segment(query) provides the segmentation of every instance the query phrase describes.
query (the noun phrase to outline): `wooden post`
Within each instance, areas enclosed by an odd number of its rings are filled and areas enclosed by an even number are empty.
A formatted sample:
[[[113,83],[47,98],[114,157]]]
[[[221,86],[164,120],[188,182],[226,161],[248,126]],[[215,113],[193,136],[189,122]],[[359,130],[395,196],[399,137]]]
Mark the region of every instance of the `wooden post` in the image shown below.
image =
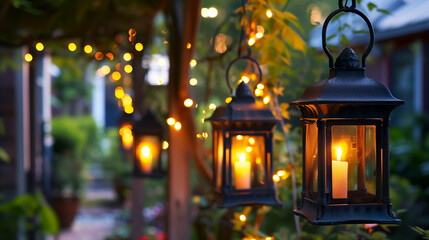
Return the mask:
[[[189,134],[193,132],[193,125],[190,119],[194,116],[189,108],[184,107],[183,103],[189,94],[188,85],[189,63],[193,55],[194,44],[198,28],[201,0],[170,0],[169,9],[170,47],[169,51],[170,65],[168,93],[169,97],[169,115],[182,123],[182,129],[178,131],[171,128],[169,134],[170,145],[169,150],[168,171],[169,175],[168,184],[168,239],[173,240],[177,240],[190,239],[190,197],[191,193],[189,180],[190,170],[188,157],[192,150],[192,146]],[[187,43],[190,43],[192,47],[188,50]]]

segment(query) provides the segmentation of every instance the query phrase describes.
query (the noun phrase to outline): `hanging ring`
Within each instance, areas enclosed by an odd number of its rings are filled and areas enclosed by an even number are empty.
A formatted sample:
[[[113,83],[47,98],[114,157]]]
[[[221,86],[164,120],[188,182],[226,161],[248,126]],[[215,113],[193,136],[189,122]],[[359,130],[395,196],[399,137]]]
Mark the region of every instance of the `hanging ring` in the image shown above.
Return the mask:
[[[352,5],[349,7],[347,6],[348,2],[348,0],[345,0],[345,3],[344,5],[343,2],[344,0],[339,0],[338,6],[339,4],[339,9],[347,8],[351,8],[355,9],[357,4],[356,5],[356,0],[352,0]]]
[[[262,71],[260,66],[257,60],[249,56],[240,56],[236,58],[228,65],[226,72],[226,78],[227,84],[230,90],[231,94],[233,94],[233,89],[231,84],[229,80],[229,72],[231,68],[232,65],[237,62],[241,60],[247,60],[252,62],[256,64],[257,66],[258,71],[259,75],[259,79],[258,84],[262,82]]]
[[[352,5],[349,7],[343,5],[343,1],[339,0],[339,5],[340,9],[338,9],[333,12],[328,16],[323,25],[322,34],[322,46],[324,51],[328,57],[329,59],[329,67],[332,68],[334,67],[333,59],[332,55],[328,49],[327,47],[326,38],[327,27],[332,18],[339,13],[344,12],[350,12],[359,15],[366,23],[369,29],[370,39],[370,41],[367,48],[362,57],[362,67],[365,68],[366,66],[366,59],[369,54],[372,50],[374,43],[374,30],[372,25],[370,21],[366,15],[360,11],[355,8],[356,6],[356,0],[352,0]],[[347,5],[347,0],[346,3]]]

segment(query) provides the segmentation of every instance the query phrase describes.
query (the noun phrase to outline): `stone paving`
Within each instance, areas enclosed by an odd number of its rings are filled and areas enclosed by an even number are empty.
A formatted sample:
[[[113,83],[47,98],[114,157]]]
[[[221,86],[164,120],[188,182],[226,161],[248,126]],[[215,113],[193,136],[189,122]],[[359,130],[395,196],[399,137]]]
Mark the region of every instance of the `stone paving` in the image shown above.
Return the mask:
[[[98,206],[92,207],[81,207],[78,214],[75,218],[72,226],[69,230],[64,230],[57,236],[51,236],[46,239],[48,240],[103,240],[111,233],[115,226],[115,218],[120,214],[120,209],[117,208]],[[85,198],[91,201],[102,199],[105,200],[113,200],[115,196],[111,189],[88,189]]]

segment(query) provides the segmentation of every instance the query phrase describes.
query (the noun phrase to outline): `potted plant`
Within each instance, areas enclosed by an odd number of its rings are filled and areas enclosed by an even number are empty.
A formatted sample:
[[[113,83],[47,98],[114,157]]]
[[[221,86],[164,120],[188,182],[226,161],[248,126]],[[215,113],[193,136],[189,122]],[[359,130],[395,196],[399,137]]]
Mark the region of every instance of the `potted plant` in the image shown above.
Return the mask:
[[[71,225],[79,207],[79,200],[83,192],[85,185],[84,172],[90,160],[96,157],[94,155],[97,144],[97,128],[95,123],[90,116],[78,117],[63,116],[52,119],[52,135],[54,139],[53,152],[53,164],[52,164],[54,199],[53,197],[54,208],[56,211],[62,228],[69,228]]]
[[[131,175],[132,165],[130,159],[127,159],[126,155],[127,153],[121,150],[120,141],[118,141],[119,137],[119,133],[117,128],[109,128],[106,132],[103,141],[108,143],[104,145],[106,149],[103,149],[103,155],[101,159],[101,163],[103,171],[106,175],[110,177],[113,186],[119,203],[123,203],[129,191],[131,182]]]

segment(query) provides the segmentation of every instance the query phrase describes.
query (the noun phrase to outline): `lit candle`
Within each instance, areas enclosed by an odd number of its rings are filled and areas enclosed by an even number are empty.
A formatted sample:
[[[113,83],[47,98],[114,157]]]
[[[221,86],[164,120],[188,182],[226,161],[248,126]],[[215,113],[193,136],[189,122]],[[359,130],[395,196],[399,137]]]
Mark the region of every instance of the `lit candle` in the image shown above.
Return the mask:
[[[337,160],[332,160],[332,197],[335,198],[347,198],[348,175],[348,162],[346,161],[341,161],[342,154],[342,150],[341,146],[335,147],[336,149],[337,156]]]
[[[243,153],[239,155],[239,161],[235,161],[235,188],[238,189],[249,189],[251,180],[250,173],[251,168],[250,167],[250,162],[246,161],[246,157],[244,153]]]
[[[138,149],[138,156],[140,161],[140,165],[143,172],[144,173],[150,173],[152,169],[152,163],[153,155],[152,155],[150,147],[146,145],[142,144],[140,144]]]

